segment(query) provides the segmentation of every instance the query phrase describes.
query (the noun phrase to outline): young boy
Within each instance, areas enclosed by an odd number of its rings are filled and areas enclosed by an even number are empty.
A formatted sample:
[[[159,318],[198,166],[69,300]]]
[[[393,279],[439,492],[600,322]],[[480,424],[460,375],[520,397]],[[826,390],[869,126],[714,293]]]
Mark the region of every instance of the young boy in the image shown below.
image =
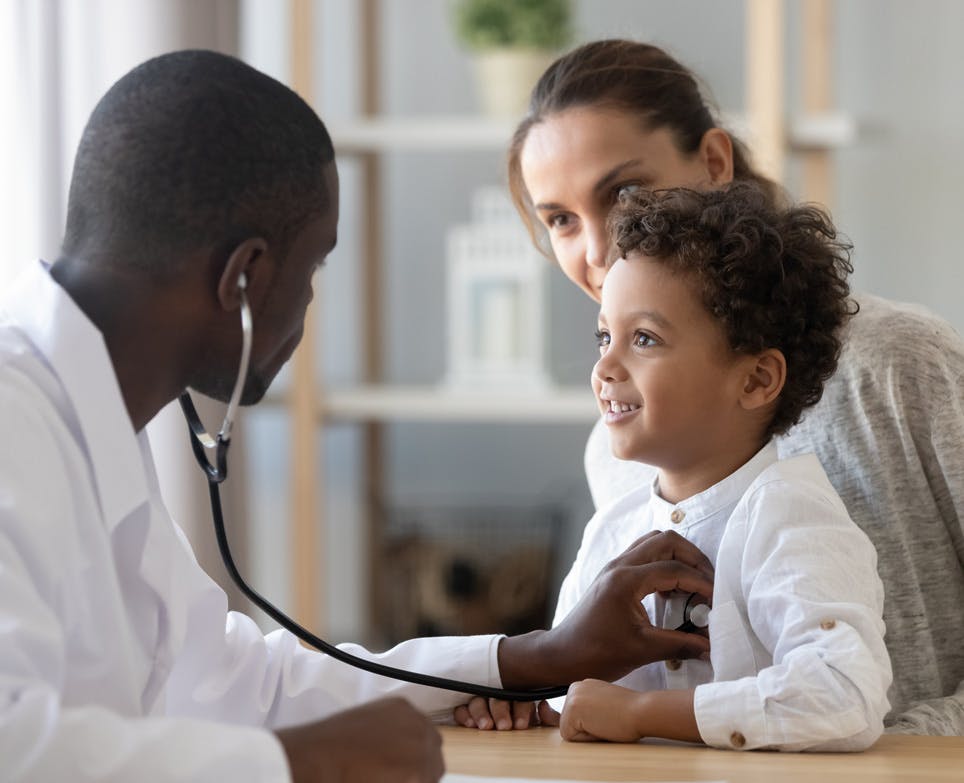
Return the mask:
[[[849,316],[849,246],[837,241],[827,217],[813,206],[776,210],[753,185],[736,185],[703,193],[687,190],[623,193],[610,223],[621,257],[605,277],[599,321],[600,354],[591,382],[609,430],[614,455],[653,465],[657,474],[651,485],[638,487],[595,515],[587,526],[579,554],[561,589],[556,624],[574,608],[597,573],[647,531],[673,530],[697,545],[716,566],[709,626],[711,660],[670,660],[641,667],[614,685],[591,679],[571,686],[561,717],[561,734],[571,740],[633,741],[646,736],[703,742],[725,748],[860,750],[870,746],[882,732],[892,671],[883,641],[882,591],[872,544],[853,522],[813,455],[779,461],[772,439],[794,425],[804,409],[819,400],[825,380],[833,373],[840,348],[837,332]],[[643,600],[653,623],[675,629],[685,622],[686,593]]]

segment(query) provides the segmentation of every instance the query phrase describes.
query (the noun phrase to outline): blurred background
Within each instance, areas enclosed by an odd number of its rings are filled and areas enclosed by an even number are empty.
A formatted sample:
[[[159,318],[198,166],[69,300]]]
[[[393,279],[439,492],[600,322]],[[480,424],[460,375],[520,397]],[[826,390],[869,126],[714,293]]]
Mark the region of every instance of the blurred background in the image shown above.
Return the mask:
[[[277,603],[335,640],[360,640],[379,647],[412,634],[526,630],[545,623],[592,506],[582,469],[583,448],[594,417],[587,379],[594,357],[595,306],[526,246],[520,226],[505,205],[505,147],[520,110],[512,97],[492,97],[483,88],[498,82],[527,90],[533,76],[499,76],[501,64],[483,63],[487,40],[453,0],[4,0],[0,4],[3,104],[0,287],[35,258],[57,259],[73,153],[88,113],[113,81],[142,60],[172,49],[202,47],[234,54],[295,88],[319,111],[335,138],[342,189],[339,244],[320,277],[305,345],[275,383],[268,401],[247,413],[235,440],[228,504],[230,534],[251,583]],[[951,0],[581,0],[519,4],[546,8],[528,45],[558,50],[600,37],[630,37],[662,45],[700,76],[714,105],[796,197],[823,201],[855,246],[854,289],[927,306],[964,332],[964,269],[955,237],[964,203],[963,3]],[[193,464],[183,423],[169,409],[150,427],[167,502],[213,574],[221,574],[211,539],[204,481]],[[560,5],[569,11],[568,23],[552,29]],[[205,408],[213,429],[220,409]]]

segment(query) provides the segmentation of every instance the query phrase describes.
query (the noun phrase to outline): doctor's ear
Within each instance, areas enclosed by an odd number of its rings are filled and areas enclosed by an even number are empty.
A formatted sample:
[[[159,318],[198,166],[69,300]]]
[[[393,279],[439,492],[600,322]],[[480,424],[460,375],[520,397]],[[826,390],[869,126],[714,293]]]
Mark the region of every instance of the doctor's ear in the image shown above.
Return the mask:
[[[230,252],[218,281],[217,295],[220,305],[226,310],[233,310],[240,306],[241,291],[247,291],[250,298],[252,288],[257,286],[266,271],[264,261],[267,252],[268,244],[263,238],[256,237],[243,240]]]

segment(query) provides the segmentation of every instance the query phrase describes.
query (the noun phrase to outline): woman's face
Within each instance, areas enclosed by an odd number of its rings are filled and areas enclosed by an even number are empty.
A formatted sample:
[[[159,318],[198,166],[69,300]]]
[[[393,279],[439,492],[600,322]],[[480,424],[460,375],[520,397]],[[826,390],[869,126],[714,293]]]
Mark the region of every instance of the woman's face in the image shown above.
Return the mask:
[[[607,217],[621,189],[637,187],[651,188],[684,187],[703,189],[726,183],[732,178],[732,147],[728,136],[718,128],[708,131],[696,153],[681,153],[669,129],[644,130],[638,117],[614,108],[575,107],[550,116],[530,129],[520,155],[521,174],[540,222],[545,226],[554,254],[566,276],[596,301],[600,300],[602,282],[615,257],[606,227]]]

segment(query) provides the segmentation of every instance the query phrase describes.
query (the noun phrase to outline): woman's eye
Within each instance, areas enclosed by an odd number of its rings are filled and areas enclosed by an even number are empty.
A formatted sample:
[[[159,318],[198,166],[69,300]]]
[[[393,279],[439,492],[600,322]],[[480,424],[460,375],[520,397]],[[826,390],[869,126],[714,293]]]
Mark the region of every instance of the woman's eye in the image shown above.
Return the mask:
[[[611,341],[610,333],[600,330],[595,331],[596,344],[601,349],[608,347]]]
[[[547,222],[550,229],[558,229],[566,227],[569,224],[570,220],[568,215],[564,213],[558,213],[550,216]]]
[[[637,332],[634,338],[634,343],[635,347],[642,348],[650,347],[656,344],[656,340],[651,336],[641,332]]]
[[[616,199],[619,203],[629,199],[638,194],[643,190],[643,185],[636,183],[620,185],[616,190]]]

